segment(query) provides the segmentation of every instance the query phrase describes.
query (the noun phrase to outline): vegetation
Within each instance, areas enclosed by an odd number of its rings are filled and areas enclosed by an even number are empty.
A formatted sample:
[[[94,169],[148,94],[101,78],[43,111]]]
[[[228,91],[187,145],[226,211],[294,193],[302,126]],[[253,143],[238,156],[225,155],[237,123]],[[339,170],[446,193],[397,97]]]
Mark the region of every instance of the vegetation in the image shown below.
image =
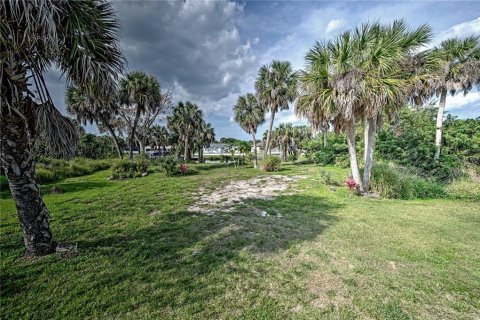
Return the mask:
[[[347,187],[326,185],[318,179],[319,168],[314,165],[285,165],[277,174],[308,177],[293,185],[297,192],[280,196],[272,200],[248,199],[231,212],[221,212],[213,216],[187,211],[200,187],[210,191],[234,181],[268,175],[252,168],[233,169],[219,165],[196,165],[198,175],[179,178],[156,173],[140,179],[108,181],[109,170],[89,176],[70,179],[54,184],[65,191],[61,194],[46,194],[44,198],[52,213],[52,227],[58,238],[78,243],[79,256],[70,260],[55,255],[33,260],[19,258],[23,252],[14,202],[8,195],[0,200],[0,240],[2,283],[2,313],[4,318],[21,319],[34,317],[48,319],[89,318],[109,319],[126,316],[139,319],[146,318],[299,318],[303,319],[332,318],[465,318],[479,313],[479,278],[475,276],[480,262],[479,203],[445,199],[425,200],[379,200],[362,197],[349,197]],[[349,169],[326,167],[333,181],[344,181]],[[269,215],[262,217],[252,213],[252,208],[264,209]]]
[[[250,93],[244,96],[240,96],[237,101],[237,104],[233,107],[235,121],[241,126],[243,130],[252,135],[253,146],[254,154],[254,167],[257,168],[257,163],[258,159],[257,152],[256,135],[258,126],[264,123],[265,119],[265,111],[259,103],[254,95]]]
[[[264,155],[269,154],[270,148],[270,139],[273,127],[274,118],[276,113],[289,108],[289,103],[293,102],[296,97],[297,81],[297,75],[292,68],[290,62],[286,61],[274,61],[269,65],[265,65],[260,68],[258,78],[255,83],[256,94],[259,102],[264,109],[271,112],[269,128],[267,134],[266,144],[264,146]]]
[[[215,139],[215,135],[214,130],[209,123],[206,123],[203,118],[203,113],[196,104],[187,101],[178,103],[167,118],[169,128],[173,137],[172,142],[175,146],[178,154],[183,153],[183,160],[186,162],[190,161],[192,155],[192,151],[196,148],[199,152],[199,156],[202,157],[203,147],[208,147]]]
[[[38,256],[52,253],[56,249],[49,223],[49,213],[44,203],[35,179],[34,145],[37,138],[44,135],[51,151],[64,156],[70,156],[75,152],[76,138],[73,125],[54,106],[45,83],[43,73],[53,65],[57,66],[73,85],[88,91],[91,96],[106,102],[116,89],[115,79],[122,70],[124,60],[119,45],[117,34],[118,27],[111,4],[101,1],[69,1],[59,2],[50,0],[42,1],[4,1],[0,2],[1,30],[1,93],[1,143],[2,147],[1,160],[16,205],[21,226],[27,255]],[[94,80],[95,86],[90,85]]]
[[[36,162],[36,178],[39,183],[43,184],[61,180],[66,178],[87,175],[92,173],[110,168],[111,164],[111,160],[96,160],[81,158],[75,158],[68,161],[59,159],[41,158]]]
[[[263,170],[267,172],[269,172],[278,171],[280,167],[282,162],[280,158],[276,156],[273,156],[269,155],[264,158],[261,165]]]

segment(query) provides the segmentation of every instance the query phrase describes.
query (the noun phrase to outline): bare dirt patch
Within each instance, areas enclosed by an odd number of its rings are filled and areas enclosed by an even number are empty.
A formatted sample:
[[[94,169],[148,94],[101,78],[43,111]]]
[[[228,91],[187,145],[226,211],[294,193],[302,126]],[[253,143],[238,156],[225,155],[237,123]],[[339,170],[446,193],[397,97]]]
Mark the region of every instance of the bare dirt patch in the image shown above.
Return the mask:
[[[203,188],[199,188],[197,192],[198,200],[187,209],[192,212],[199,212],[212,215],[219,211],[229,211],[233,210],[235,205],[244,204],[244,201],[248,199],[274,200],[279,194],[288,194],[295,190],[291,190],[290,187],[294,182],[306,177],[300,176],[293,176],[289,177],[280,175],[272,175],[270,176],[265,176],[244,180],[232,181],[225,185],[217,188],[213,192],[209,192]],[[261,216],[266,216],[266,213],[256,208],[257,213]]]

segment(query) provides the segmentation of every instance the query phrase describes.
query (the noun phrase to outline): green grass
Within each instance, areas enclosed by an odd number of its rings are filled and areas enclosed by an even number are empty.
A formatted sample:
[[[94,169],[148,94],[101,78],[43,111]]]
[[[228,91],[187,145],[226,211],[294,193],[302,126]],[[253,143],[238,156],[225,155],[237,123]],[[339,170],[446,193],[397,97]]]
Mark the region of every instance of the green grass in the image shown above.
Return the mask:
[[[240,206],[234,211],[209,216],[187,211],[198,188],[214,189],[229,181],[268,174],[249,168],[235,168],[217,165],[195,166],[199,174],[182,177],[170,177],[157,173],[142,178],[107,182],[110,172],[104,171],[88,176],[68,179],[55,184],[64,190],[64,194],[45,194],[44,198],[52,215],[51,224],[57,241],[77,242],[80,254],[77,258],[63,259],[54,255],[35,260],[22,259],[22,240],[13,202],[5,191],[0,200],[1,297],[2,319],[183,319],[348,319],[365,318],[388,319],[479,319],[480,312],[480,203],[455,200],[377,200],[350,196],[344,186],[329,187],[322,183],[319,167],[308,165],[284,165],[278,174],[309,176],[293,186],[295,193],[282,195],[272,201],[250,199],[247,206]],[[332,173],[332,179],[342,184],[348,171],[336,168],[321,168]],[[262,217],[247,210],[249,205],[267,211],[270,216]],[[47,192],[53,185],[43,188]]]

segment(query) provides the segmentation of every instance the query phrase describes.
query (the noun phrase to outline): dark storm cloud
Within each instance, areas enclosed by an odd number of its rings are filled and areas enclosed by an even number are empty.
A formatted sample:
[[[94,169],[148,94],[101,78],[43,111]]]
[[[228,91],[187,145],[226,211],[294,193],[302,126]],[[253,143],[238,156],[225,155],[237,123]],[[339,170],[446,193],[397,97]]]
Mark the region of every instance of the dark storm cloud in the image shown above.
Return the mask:
[[[175,83],[176,93],[181,98],[203,101],[206,105],[202,107],[209,109],[208,103],[222,99],[234,92],[238,92],[243,73],[256,61],[252,51],[252,42],[248,39],[242,39],[237,25],[243,14],[243,6],[233,2],[200,1],[178,2],[162,2],[119,2],[115,4],[121,24],[121,43],[127,57],[129,70],[141,69],[156,75],[163,81]]]

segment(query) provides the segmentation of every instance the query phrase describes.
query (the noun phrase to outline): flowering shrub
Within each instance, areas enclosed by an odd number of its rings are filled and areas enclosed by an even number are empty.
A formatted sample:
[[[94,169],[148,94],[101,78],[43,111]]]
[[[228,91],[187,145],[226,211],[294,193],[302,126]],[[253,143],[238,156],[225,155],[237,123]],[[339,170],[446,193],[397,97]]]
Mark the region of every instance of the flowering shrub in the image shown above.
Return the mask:
[[[187,173],[188,169],[187,165],[185,162],[181,164],[180,167],[180,168],[182,175],[185,175]]]
[[[352,176],[351,176],[345,181],[347,186],[349,189],[350,193],[353,193],[356,189],[357,184],[356,183]]]

